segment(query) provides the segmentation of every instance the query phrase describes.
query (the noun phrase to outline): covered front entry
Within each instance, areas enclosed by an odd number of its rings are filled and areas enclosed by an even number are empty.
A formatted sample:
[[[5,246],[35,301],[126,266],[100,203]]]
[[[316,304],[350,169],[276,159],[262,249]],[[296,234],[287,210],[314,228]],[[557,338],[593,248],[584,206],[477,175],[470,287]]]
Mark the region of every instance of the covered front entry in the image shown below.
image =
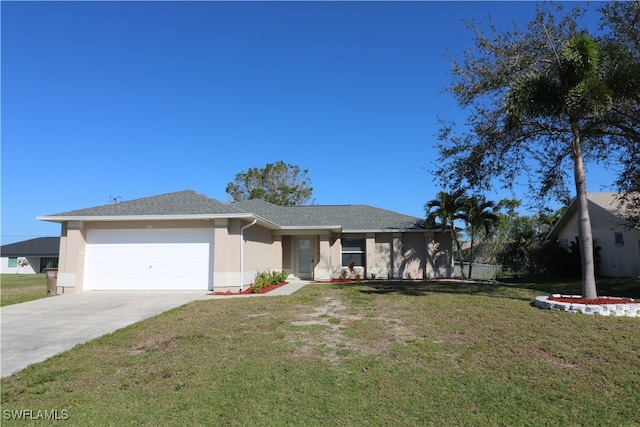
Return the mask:
[[[300,279],[309,280],[314,279],[314,269],[315,263],[318,257],[317,254],[317,247],[316,238],[313,236],[296,236],[294,239],[294,248],[293,246],[294,254],[294,275]]]
[[[147,229],[143,230],[88,230],[87,236],[83,290],[210,290],[212,285],[213,230],[201,229],[164,230]]]

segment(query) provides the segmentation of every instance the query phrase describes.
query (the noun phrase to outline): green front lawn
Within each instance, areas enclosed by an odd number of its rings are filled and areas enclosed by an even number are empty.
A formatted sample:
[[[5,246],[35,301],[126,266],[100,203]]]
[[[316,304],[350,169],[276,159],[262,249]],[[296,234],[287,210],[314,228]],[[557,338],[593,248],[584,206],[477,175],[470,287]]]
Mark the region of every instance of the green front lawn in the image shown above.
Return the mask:
[[[533,297],[541,294],[534,284],[481,285],[375,281],[370,283],[309,285],[291,296],[197,301],[84,344],[2,380],[3,425],[24,424],[7,418],[11,410],[58,410],[70,425],[249,425],[253,426],[400,425],[516,426],[521,425],[603,425],[630,426],[639,423],[640,391],[640,319],[593,316],[546,311],[531,307]],[[639,280],[629,286],[640,286]]]
[[[47,297],[47,279],[45,274],[2,274],[0,277],[0,306],[5,306],[38,299]]]

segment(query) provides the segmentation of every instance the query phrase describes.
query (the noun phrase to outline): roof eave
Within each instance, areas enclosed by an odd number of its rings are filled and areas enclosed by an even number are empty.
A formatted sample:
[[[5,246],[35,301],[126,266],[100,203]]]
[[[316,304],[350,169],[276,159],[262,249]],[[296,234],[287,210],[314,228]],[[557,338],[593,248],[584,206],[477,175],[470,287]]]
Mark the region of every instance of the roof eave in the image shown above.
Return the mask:
[[[404,228],[389,228],[385,229],[344,229],[342,233],[395,233],[416,232],[440,232],[444,230],[440,229],[434,229]],[[449,231],[448,229],[444,231]]]
[[[338,232],[342,231],[342,226],[336,225],[322,225],[318,226],[281,226],[277,228],[283,232],[292,231],[323,231]]]
[[[151,221],[166,220],[170,221],[183,220],[204,220],[227,219],[253,219],[257,218],[254,214],[217,214],[213,215],[209,214],[166,215],[131,215],[109,216],[39,216],[35,218],[38,220],[59,223],[70,221],[101,222],[144,221]]]
[[[29,253],[15,252],[12,252],[8,253],[2,253],[2,258],[9,257],[33,257],[37,258],[50,257],[59,257],[59,252],[51,253]]]
[[[278,225],[257,215],[249,213],[239,213],[237,214],[199,214],[177,215],[132,215],[110,216],[42,216],[36,217],[36,219],[49,222],[60,223],[72,221],[93,222],[114,222],[137,221],[161,221],[200,220],[209,221],[219,219],[239,219],[250,220],[257,219],[259,225],[263,226],[270,229],[277,229],[282,228]]]

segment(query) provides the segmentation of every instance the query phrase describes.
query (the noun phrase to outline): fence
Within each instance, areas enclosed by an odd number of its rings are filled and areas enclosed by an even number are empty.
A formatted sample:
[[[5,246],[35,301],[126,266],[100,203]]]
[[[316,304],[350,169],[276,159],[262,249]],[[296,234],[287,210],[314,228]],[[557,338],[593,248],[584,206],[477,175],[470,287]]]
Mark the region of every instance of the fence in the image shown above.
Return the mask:
[[[474,263],[472,269],[472,278],[482,280],[492,280],[497,278],[500,270],[500,266],[496,265],[484,264],[480,264]],[[462,277],[460,264],[456,263],[454,267],[454,277]],[[467,278],[469,277],[469,263],[463,263],[464,269],[464,277]]]

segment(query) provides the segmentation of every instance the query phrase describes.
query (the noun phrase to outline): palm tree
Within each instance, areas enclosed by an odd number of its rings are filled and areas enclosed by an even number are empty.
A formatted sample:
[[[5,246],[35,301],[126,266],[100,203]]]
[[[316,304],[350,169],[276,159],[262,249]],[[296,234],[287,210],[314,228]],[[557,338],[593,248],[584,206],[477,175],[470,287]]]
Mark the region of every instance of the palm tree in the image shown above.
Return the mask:
[[[548,64],[539,72],[518,77],[508,91],[506,98],[506,107],[507,117],[506,130],[519,131],[527,127],[528,121],[545,120],[561,130],[558,134],[558,139],[567,134],[570,144],[570,153],[573,159],[578,215],[579,240],[582,254],[582,296],[589,299],[597,297],[593,251],[593,243],[586,188],[586,181],[582,150],[583,138],[589,135],[589,130],[613,105],[611,87],[605,83],[607,79],[606,72],[608,67],[600,65],[607,63],[598,44],[586,34],[573,36],[556,55],[554,63]]]
[[[466,196],[464,190],[457,190],[450,194],[444,191],[438,192],[436,198],[425,204],[426,218],[427,223],[434,228],[439,220],[442,230],[450,230],[452,238],[456,245],[463,277],[464,273],[461,246],[457,235],[457,231],[454,223],[456,219],[459,219],[462,203]]]
[[[458,218],[464,221],[469,232],[470,238],[469,277],[472,278],[473,254],[474,242],[478,232],[482,233],[485,237],[491,234],[499,222],[499,217],[496,213],[496,206],[494,202],[488,201],[483,197],[473,196],[463,198]]]

